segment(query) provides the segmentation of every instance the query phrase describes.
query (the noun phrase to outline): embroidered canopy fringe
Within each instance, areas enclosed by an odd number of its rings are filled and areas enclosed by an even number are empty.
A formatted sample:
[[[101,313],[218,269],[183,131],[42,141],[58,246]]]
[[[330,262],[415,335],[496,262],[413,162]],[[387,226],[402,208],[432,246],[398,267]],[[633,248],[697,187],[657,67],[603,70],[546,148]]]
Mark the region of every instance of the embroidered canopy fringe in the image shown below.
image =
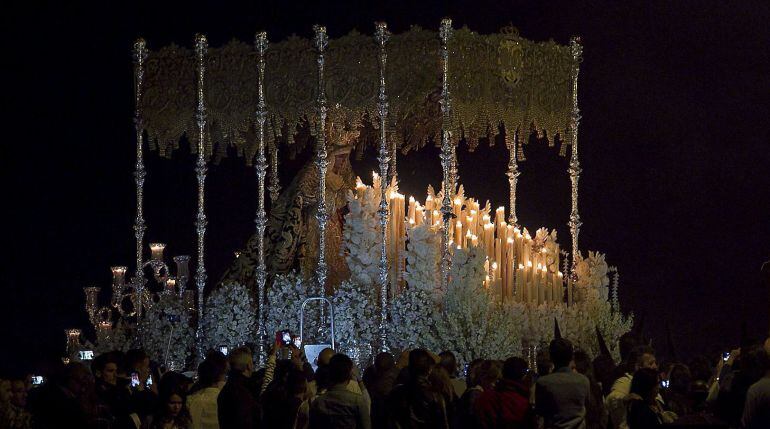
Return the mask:
[[[569,47],[552,42],[533,42],[520,38],[515,29],[505,29],[495,34],[481,35],[464,28],[455,31],[449,45],[451,62],[450,84],[452,103],[451,127],[454,136],[463,137],[472,152],[484,137],[492,144],[501,127],[512,132],[518,129],[523,136],[535,131],[553,144],[558,134],[562,143],[560,153],[564,155],[572,106],[570,72],[573,59]],[[392,36],[388,42],[386,75],[389,105],[389,136],[404,154],[437,140],[441,129],[440,95],[441,71],[438,33],[415,27],[404,33]],[[253,46],[239,41],[233,41],[221,47],[210,49],[207,56],[206,103],[207,109],[206,152],[215,162],[226,156],[231,145],[250,164],[256,154],[257,54]],[[268,115],[266,126],[266,143],[284,145],[290,155],[303,150],[316,132],[316,53],[310,40],[294,36],[284,41],[272,44],[266,54],[265,93]],[[197,140],[195,117],[196,95],[196,70],[194,50],[173,45],[149,53],[141,102],[145,126],[151,146],[163,156],[171,156],[181,137],[186,136],[195,152]],[[377,143],[378,49],[374,37],[354,32],[331,41],[327,49],[325,82],[329,111],[328,120],[349,129],[361,129],[355,152],[361,154],[365,146]]]

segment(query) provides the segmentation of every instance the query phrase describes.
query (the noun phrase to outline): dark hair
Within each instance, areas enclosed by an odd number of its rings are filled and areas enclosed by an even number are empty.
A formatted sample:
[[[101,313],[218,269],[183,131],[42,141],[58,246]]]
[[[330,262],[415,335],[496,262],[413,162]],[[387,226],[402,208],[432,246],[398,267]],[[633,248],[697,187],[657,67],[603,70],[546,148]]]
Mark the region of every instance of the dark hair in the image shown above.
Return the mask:
[[[306,375],[304,371],[295,367],[290,369],[287,376],[287,383],[288,393],[291,395],[304,394],[307,390],[308,384]]]
[[[652,347],[648,345],[643,344],[635,347],[633,349],[629,354],[628,358],[628,362],[630,371],[634,371],[637,365],[640,365],[642,357],[646,354],[654,355],[655,351]]]
[[[597,382],[601,383],[602,391],[605,396],[609,395],[614,379],[614,375],[616,368],[615,363],[611,356],[602,354],[598,356],[593,360],[592,367],[594,376]]]
[[[440,365],[446,370],[450,377],[455,377],[457,373],[457,364],[455,355],[450,351],[444,351],[439,354],[440,360],[439,366]]]
[[[409,369],[411,377],[423,376],[427,376],[430,372],[434,362],[428,351],[424,349],[415,349],[409,352]]]
[[[206,359],[198,366],[198,381],[202,387],[209,387],[220,381],[226,374],[226,366],[212,360]]]
[[[125,365],[128,373],[140,363],[147,359],[148,357],[147,353],[142,349],[131,349],[126,353],[125,358]]]
[[[151,429],[160,428],[164,427],[164,421],[168,415],[168,403],[172,396],[176,395],[180,397],[182,401],[182,407],[174,422],[183,427],[188,427],[191,425],[192,421],[186,402],[187,397],[184,391],[178,387],[172,387],[167,389],[163,389],[159,392],[160,396],[159,400],[157,404],[157,408],[152,420]]]
[[[619,337],[619,350],[621,361],[626,362],[628,361],[630,353],[636,346],[640,344],[639,338],[634,334],[636,333],[628,332]]]
[[[574,351],[573,357],[575,364],[575,368],[578,373],[585,375],[593,375],[592,367],[590,358],[586,352],[579,349]]]
[[[657,371],[651,368],[643,368],[636,371],[633,376],[631,385],[630,392],[638,395],[643,398],[644,401],[649,402],[653,401],[655,397],[656,388],[658,385],[659,379]]]
[[[479,369],[484,360],[477,358],[470,362],[468,366],[467,377],[467,386],[472,387],[479,384]]]
[[[517,381],[521,381],[526,374],[528,369],[528,365],[526,361],[519,357],[509,357],[504,363],[502,372],[503,378],[510,380]]]
[[[395,361],[392,355],[388,352],[381,352],[375,357],[374,366],[377,371],[381,373],[385,372],[391,369],[395,366]]]
[[[105,371],[104,370],[107,364],[112,363],[116,364],[116,366],[119,366],[119,360],[117,356],[112,352],[107,352],[109,353],[104,353],[98,356],[92,361],[91,365],[91,369],[93,373]]]
[[[568,366],[574,355],[572,343],[568,340],[561,338],[552,340],[549,346],[549,351],[550,357],[556,369],[557,368]]]
[[[331,358],[329,364],[329,376],[331,384],[334,385],[346,382],[350,380],[353,367],[353,361],[346,355],[338,353]]]
[[[689,368],[682,364],[676,363],[673,364],[668,372],[668,376],[670,384],[669,388],[671,391],[683,394],[687,394],[690,390],[692,382],[691,374]]]

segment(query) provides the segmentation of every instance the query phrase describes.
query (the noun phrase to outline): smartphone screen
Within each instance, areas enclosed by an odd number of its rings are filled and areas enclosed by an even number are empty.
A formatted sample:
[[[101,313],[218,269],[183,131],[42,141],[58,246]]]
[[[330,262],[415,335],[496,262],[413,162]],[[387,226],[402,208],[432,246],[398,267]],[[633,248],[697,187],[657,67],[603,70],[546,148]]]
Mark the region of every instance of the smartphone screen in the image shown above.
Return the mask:
[[[149,375],[146,383],[146,387],[148,387],[152,386],[153,382],[152,375]]]
[[[139,375],[137,372],[133,372],[132,374],[131,372],[131,387],[134,388],[139,386],[140,384]]]
[[[289,331],[282,331],[282,341],[284,345],[288,345],[290,344],[292,340],[291,335]]]
[[[219,351],[226,356],[227,356],[229,351],[227,346],[221,346],[220,348],[219,346]]]
[[[31,379],[31,384],[37,386],[42,385],[44,382],[44,377],[42,376],[32,376]]]
[[[722,356],[723,361],[725,362],[729,359],[730,355],[730,353],[728,352],[724,352]]]

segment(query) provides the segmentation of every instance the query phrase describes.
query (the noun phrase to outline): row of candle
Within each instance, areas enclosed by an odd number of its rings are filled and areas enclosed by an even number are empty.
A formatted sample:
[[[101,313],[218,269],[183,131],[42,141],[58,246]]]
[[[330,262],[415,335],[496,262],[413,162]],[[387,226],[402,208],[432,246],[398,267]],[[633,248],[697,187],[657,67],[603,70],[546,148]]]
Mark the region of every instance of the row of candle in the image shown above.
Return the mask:
[[[492,217],[489,202],[483,207],[474,199],[465,197],[461,186],[452,201],[452,219],[449,232],[451,250],[475,247],[483,249],[487,259],[485,266],[488,275],[483,284],[499,293],[502,299],[532,304],[572,303],[572,285],[559,270],[560,248],[555,239],[555,233],[549,234],[546,229],[538,230],[534,239],[527,230],[505,222],[505,209],[499,206]],[[413,197],[409,197],[407,206],[405,196],[399,193],[393,183],[387,190],[389,217],[386,245],[393,289],[400,283],[404,262],[404,253],[409,229],[426,224],[439,235],[443,228],[443,218],[441,212],[442,194],[436,195],[430,187],[424,206]],[[356,194],[360,199],[369,188],[358,180]]]

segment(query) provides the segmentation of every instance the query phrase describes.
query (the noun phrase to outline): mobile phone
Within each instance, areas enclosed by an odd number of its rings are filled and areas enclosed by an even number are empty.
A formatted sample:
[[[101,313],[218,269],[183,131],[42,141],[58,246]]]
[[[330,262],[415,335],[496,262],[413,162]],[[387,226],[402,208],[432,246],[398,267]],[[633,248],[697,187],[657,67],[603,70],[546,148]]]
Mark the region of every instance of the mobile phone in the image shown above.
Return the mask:
[[[223,355],[227,356],[229,352],[229,350],[227,346],[221,346],[220,345],[219,350]]]
[[[300,337],[298,335],[294,335],[290,337],[292,342],[298,349],[301,349],[302,342]]]
[[[140,384],[139,374],[136,372],[132,372],[130,378],[131,376],[131,382],[130,386],[133,388],[135,388],[139,386]]]
[[[149,375],[145,385],[149,388],[153,383],[152,375]]]
[[[31,384],[35,386],[38,386],[43,384],[45,380],[43,376],[35,375],[34,374],[31,378]]]
[[[667,389],[669,388],[670,382],[669,380],[661,380],[660,385],[662,388]]]
[[[292,336],[290,332],[290,331],[285,330],[287,331],[282,331],[282,343],[284,346],[288,346],[292,341]]]
[[[83,351],[79,351],[79,359],[82,361],[88,361],[93,360],[94,356],[94,352],[91,350],[85,350]]]
[[[722,354],[722,358],[725,363],[730,357],[730,352],[725,352]]]

